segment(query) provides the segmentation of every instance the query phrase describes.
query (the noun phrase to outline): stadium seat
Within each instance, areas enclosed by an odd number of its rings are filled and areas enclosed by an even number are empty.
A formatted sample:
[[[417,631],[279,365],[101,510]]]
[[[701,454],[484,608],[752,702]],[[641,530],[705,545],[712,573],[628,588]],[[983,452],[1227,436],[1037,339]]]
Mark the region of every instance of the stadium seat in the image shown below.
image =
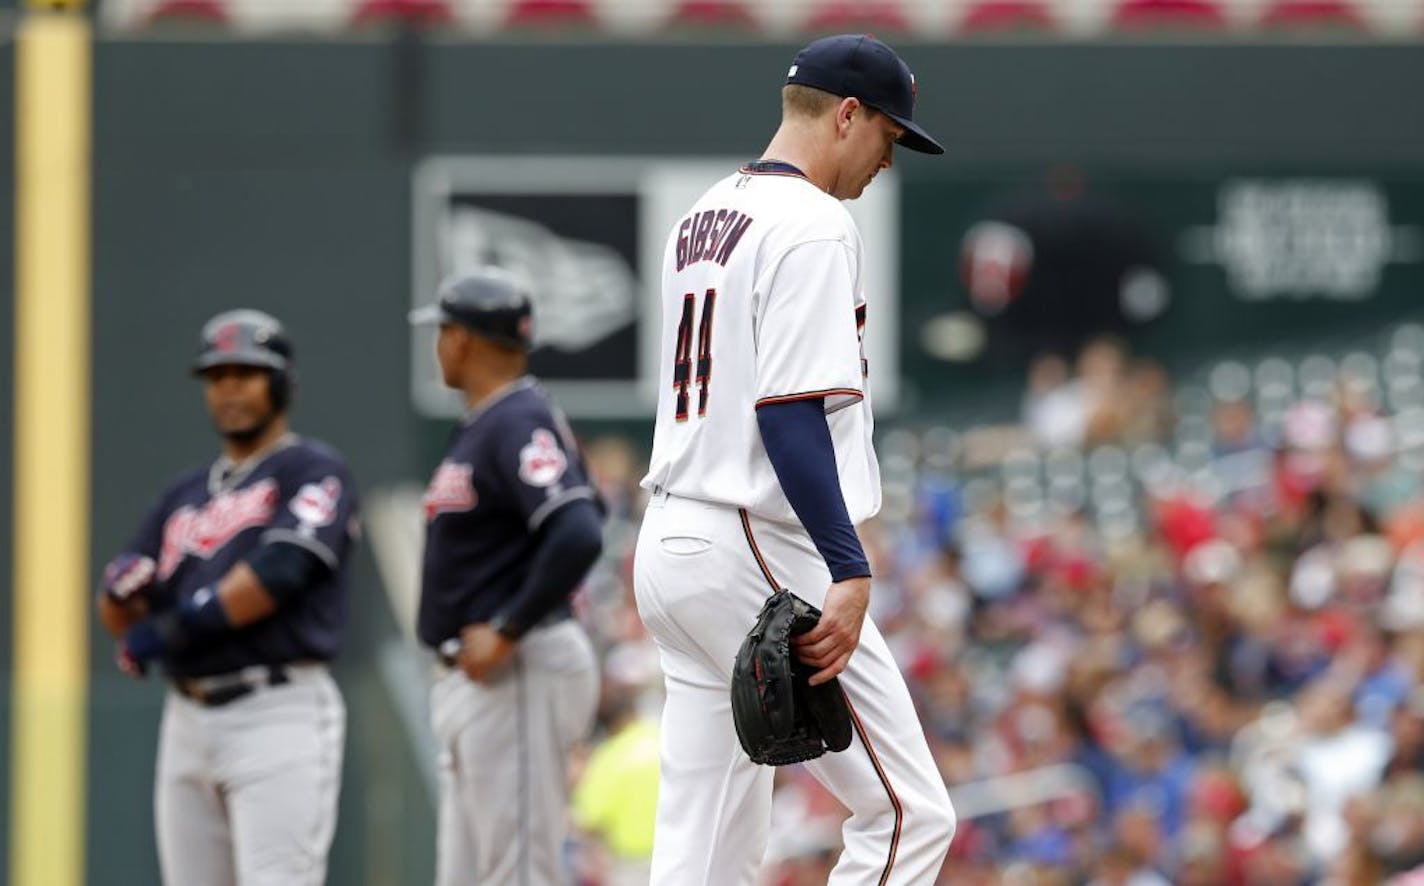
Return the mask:
[[[803,29],[815,33],[843,33],[864,31],[902,33],[909,32],[913,28],[904,13],[893,0],[832,0],[813,12]]]
[[[598,20],[592,5],[588,0],[517,0],[511,6],[506,19],[506,26],[511,28],[544,30],[569,28],[580,29],[592,29],[598,27]]]
[[[1349,33],[1361,33],[1367,31],[1368,27],[1360,11],[1351,3],[1344,0],[1278,0],[1265,9],[1259,21],[1259,26],[1263,29],[1277,31],[1335,31]]]
[[[1038,0],[979,0],[970,6],[959,20],[955,30],[961,34],[997,34],[1030,32],[1046,33],[1057,31],[1057,23],[1047,4]]]
[[[453,22],[454,16],[447,0],[364,0],[353,15],[353,24],[366,25],[403,21],[429,25],[441,25]]]
[[[668,21],[668,28],[703,31],[712,30],[744,32],[757,30],[758,23],[747,4],[738,0],[681,0],[674,9]]]
[[[1112,19],[1113,27],[1117,30],[1127,32],[1160,31],[1180,31],[1195,32],[1224,30],[1228,24],[1220,6],[1209,0],[1123,0],[1114,11]]]
[[[229,20],[228,11],[220,0],[160,0],[146,16],[147,23],[170,23],[185,22],[227,24]]]

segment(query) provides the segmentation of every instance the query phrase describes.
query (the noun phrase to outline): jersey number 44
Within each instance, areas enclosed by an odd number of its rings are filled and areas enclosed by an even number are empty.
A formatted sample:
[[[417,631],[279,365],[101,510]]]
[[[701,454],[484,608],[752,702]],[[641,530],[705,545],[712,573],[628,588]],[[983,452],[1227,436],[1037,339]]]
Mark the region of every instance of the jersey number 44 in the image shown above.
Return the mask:
[[[694,318],[698,316],[695,293],[685,293],[681,317],[678,328],[673,377],[673,386],[676,393],[675,419],[680,423],[689,419],[690,389],[694,378],[698,387],[698,417],[706,417],[712,368],[712,340],[713,322],[717,293],[714,288],[708,288],[705,293],[696,335],[697,343],[696,371],[694,376],[692,355]]]

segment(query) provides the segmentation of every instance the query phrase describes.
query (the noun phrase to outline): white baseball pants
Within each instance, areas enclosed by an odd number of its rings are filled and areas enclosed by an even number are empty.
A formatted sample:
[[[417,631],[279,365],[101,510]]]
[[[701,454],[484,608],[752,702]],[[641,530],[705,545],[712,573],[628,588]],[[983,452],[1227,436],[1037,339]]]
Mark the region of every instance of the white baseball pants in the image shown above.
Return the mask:
[[[667,690],[662,729],[662,769],[651,886],[750,886],[755,883],[766,846],[770,819],[773,768],[751,764],[735,734],[728,691],[735,654],[768,595],[783,586],[820,608],[831,580],[827,568],[802,528],[753,518],[737,509],[657,494],[646,511],[636,550],[634,578],[639,613],[659,647]],[[867,618],[859,646],[840,679],[854,714],[855,738],[849,748],[804,765],[852,812],[843,830],[844,850],[828,881],[831,886],[922,886],[935,882],[955,829],[955,816],[901,674],[876,626]]]

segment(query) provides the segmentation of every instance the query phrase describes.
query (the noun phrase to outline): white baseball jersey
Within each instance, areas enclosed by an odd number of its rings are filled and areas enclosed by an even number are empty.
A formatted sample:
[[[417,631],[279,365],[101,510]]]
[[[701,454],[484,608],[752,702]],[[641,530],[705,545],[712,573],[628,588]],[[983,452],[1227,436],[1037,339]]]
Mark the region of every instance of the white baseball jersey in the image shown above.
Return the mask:
[[[817,397],[824,398],[842,491],[851,521],[858,523],[877,513],[881,500],[878,466],[872,446],[873,421],[862,339],[866,308],[861,275],[863,243],[852,219],[841,203],[798,174],[782,172],[754,172],[746,167],[711,187],[671,231],[663,263],[660,390],[650,470],[641,485],[682,497],[739,507],[771,521],[797,522],[762,445],[755,409],[760,405]]]

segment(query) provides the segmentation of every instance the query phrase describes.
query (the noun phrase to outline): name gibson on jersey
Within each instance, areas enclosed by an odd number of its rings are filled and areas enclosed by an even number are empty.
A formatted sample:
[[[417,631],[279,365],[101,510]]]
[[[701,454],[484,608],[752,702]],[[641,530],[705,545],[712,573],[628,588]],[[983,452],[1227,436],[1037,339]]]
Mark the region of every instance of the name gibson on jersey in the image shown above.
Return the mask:
[[[755,219],[736,210],[718,209],[694,213],[683,219],[679,226],[676,247],[676,270],[681,271],[689,265],[700,261],[709,260],[725,266],[733,251]]]

